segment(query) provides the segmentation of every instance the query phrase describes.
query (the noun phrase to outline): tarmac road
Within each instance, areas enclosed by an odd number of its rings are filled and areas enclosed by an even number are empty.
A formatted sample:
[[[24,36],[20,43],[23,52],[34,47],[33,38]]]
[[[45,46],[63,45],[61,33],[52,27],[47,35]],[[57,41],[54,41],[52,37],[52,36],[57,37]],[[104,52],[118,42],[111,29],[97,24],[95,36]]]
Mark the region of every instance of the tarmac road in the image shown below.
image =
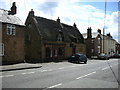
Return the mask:
[[[1,72],[2,74],[0,77],[1,79],[2,77],[2,88],[41,88],[47,90],[45,89],[56,88],[118,88],[118,80],[119,82],[118,74],[118,70],[120,70],[120,69],[118,66],[118,61],[120,61],[119,59],[112,59],[108,60],[89,60],[87,64],[79,64],[67,62],[68,61],[55,63],[54,62],[48,63],[42,63],[42,67],[41,68],[29,69],[19,70],[11,71]]]

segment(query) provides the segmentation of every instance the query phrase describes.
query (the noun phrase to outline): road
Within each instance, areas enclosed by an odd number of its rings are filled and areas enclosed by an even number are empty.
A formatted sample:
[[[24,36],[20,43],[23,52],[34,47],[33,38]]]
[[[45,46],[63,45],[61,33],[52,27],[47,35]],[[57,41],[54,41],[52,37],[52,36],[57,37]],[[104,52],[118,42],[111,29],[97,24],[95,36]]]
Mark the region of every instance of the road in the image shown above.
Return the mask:
[[[120,60],[116,59],[111,59],[109,60],[89,60],[87,64],[78,64],[67,62],[67,61],[55,63],[54,62],[48,63],[42,63],[42,68],[32,69],[18,70],[14,71],[10,71],[2,72],[2,74],[0,77],[1,79],[2,77],[2,88],[41,88],[45,89],[56,88],[118,88],[118,70],[120,70],[120,69],[118,66],[118,61],[120,61]]]

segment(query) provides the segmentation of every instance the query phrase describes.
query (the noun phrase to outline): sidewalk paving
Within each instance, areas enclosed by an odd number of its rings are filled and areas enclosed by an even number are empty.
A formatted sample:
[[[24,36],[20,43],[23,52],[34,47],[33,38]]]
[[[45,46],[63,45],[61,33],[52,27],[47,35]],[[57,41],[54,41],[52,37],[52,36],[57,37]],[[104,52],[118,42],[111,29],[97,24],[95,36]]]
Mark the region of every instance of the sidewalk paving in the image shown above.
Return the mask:
[[[26,69],[39,68],[43,66],[41,64],[37,64],[25,63],[18,63],[20,64],[7,65],[0,66],[0,72],[6,71],[19,70]]]

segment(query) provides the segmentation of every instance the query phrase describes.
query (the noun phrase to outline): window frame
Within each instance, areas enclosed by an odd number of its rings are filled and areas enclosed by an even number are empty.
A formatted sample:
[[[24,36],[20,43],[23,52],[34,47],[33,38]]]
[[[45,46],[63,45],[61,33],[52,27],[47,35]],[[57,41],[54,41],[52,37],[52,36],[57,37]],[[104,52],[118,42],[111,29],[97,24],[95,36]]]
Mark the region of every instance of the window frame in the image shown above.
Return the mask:
[[[11,24],[7,24],[7,35],[16,35],[16,26]]]
[[[2,51],[1,50],[0,56],[4,56],[4,43],[0,43],[0,47]]]
[[[63,39],[62,34],[59,33],[57,37],[57,41],[63,41]]]
[[[98,47],[98,53],[102,52],[101,51],[101,47],[99,45]]]

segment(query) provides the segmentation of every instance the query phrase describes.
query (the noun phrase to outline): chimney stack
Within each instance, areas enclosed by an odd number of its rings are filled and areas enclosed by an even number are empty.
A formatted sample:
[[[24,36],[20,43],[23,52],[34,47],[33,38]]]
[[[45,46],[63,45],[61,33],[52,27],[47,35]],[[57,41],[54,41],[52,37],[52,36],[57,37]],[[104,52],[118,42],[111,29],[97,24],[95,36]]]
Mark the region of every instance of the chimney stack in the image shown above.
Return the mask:
[[[30,12],[29,10],[29,15],[32,17],[34,17],[34,12],[32,8]]]
[[[17,13],[17,11],[16,2],[13,2],[12,4],[11,11],[8,11],[8,15],[13,15]]]
[[[99,29],[98,28],[98,33],[101,34],[101,30]]]
[[[58,24],[60,24],[60,21],[59,16],[57,20]]]
[[[77,26],[74,21],[73,27],[76,28],[77,28]]]
[[[91,31],[92,31],[91,27],[89,28],[88,26],[87,33],[87,38],[92,38],[92,34]]]

